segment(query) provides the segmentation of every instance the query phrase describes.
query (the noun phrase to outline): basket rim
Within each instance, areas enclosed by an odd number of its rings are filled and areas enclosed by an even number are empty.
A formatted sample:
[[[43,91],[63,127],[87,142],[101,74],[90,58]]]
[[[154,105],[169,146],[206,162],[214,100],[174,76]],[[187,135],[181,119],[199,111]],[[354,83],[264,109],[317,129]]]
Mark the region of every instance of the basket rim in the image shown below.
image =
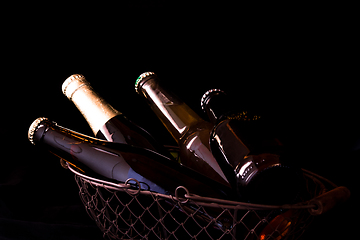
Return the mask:
[[[139,186],[140,184],[136,179],[130,178],[124,183],[116,183],[103,180],[86,175],[79,172],[73,168],[70,164],[66,163],[69,170],[79,177],[84,181],[96,186],[105,188],[117,191],[125,191],[132,195],[144,194],[145,195],[152,195],[153,197],[157,197],[165,199],[169,199],[184,204],[190,201],[194,202],[199,205],[206,207],[216,207],[233,209],[250,210],[263,210],[286,209],[312,209],[317,208],[317,205],[312,202],[314,198],[307,201],[302,202],[293,204],[277,205],[270,205],[251,203],[206,197],[201,196],[189,193],[186,187],[180,185],[175,191],[175,196],[158,193],[145,190],[142,190],[138,187],[138,189],[133,189],[131,184],[128,183],[133,180]],[[339,187],[329,180],[310,171],[302,168],[302,170],[306,176],[312,178],[313,180],[325,182],[334,188]],[[178,193],[177,195],[179,189],[184,189],[186,193],[180,197]]]

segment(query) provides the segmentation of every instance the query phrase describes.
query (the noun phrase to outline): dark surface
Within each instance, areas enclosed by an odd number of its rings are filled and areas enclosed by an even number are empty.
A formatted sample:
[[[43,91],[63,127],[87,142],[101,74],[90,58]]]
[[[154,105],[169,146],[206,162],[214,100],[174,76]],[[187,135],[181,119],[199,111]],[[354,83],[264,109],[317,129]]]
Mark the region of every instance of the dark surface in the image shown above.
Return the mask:
[[[143,71],[155,71],[162,79],[172,82],[176,93],[197,112],[201,115],[200,99],[204,92],[211,88],[220,88],[238,97],[239,104],[266,117],[284,143],[294,154],[294,160],[304,167],[349,188],[353,194],[349,201],[324,215],[317,217],[302,239],[350,239],[354,237],[359,214],[358,206],[358,188],[355,182],[359,171],[356,164],[359,159],[360,139],[359,120],[358,76],[355,72],[356,41],[351,6],[283,6],[286,10],[281,9],[277,6],[259,6],[237,9],[233,6],[195,6],[171,5],[158,1],[151,3],[137,1],[121,6],[48,6],[48,11],[37,10],[36,6],[12,6],[3,30],[3,57],[2,80],[5,85],[2,89],[2,154],[0,172],[0,239],[101,239],[102,234],[88,217],[78,197],[78,190],[72,174],[61,167],[57,158],[32,146],[27,139],[27,132],[32,121],[41,116],[46,117],[62,126],[90,135],[91,131],[84,119],[71,102],[61,93],[61,84],[70,74],[83,73],[92,86],[115,107],[152,133],[164,143],[173,143],[170,137],[145,102],[135,93],[134,82]]]

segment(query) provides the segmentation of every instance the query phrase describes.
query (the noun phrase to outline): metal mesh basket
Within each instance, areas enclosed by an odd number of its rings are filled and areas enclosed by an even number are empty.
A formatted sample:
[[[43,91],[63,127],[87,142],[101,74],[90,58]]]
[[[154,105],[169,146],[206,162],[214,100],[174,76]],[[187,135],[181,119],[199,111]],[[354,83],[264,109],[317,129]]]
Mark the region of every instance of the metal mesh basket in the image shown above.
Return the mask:
[[[203,197],[191,194],[185,187],[178,187],[175,192],[175,196],[165,195],[139,189],[140,183],[135,179],[129,179],[123,184],[117,184],[83,175],[69,165],[67,167],[73,172],[80,191],[80,197],[89,215],[96,223],[103,233],[104,238],[111,239],[236,239],[258,239],[262,240],[269,239],[297,239],[311,222],[314,216],[322,213],[330,209],[338,202],[346,200],[349,196],[348,190],[343,187],[338,187],[330,181],[307,170],[303,170],[307,185],[310,200],[291,205],[276,206],[246,203]]]

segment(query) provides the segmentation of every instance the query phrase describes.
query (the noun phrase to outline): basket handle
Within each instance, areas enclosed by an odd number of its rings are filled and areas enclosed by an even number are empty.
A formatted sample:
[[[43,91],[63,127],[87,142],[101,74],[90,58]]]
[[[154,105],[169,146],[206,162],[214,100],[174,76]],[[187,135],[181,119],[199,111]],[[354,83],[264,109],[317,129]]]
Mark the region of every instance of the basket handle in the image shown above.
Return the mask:
[[[340,186],[312,199],[309,202],[310,205],[314,205],[317,207],[313,208],[310,208],[309,211],[311,215],[319,215],[324,213],[331,209],[336,205],[344,202],[348,200],[351,194],[349,189],[343,186]]]

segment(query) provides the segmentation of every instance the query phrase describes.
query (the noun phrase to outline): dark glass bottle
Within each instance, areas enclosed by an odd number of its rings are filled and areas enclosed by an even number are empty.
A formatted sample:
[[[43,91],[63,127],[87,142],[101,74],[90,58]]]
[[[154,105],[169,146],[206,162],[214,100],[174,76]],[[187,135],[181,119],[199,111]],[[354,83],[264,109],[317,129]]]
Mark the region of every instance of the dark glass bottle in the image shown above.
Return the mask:
[[[140,182],[143,189],[165,194],[174,194],[175,189],[180,185],[184,186],[191,192],[211,197],[221,197],[226,198],[231,189],[226,189],[211,179],[207,178],[156,152],[151,150],[125,144],[110,142],[87,136],[59,126],[45,118],[37,118],[30,127],[28,135],[30,141],[34,144],[45,147],[49,151],[77,168],[86,174],[92,175],[94,173],[111,180],[124,182],[129,178],[135,178]]]
[[[209,144],[209,138],[213,125],[203,120],[187,105],[172,93],[162,84],[154,73],[150,72],[147,72],[140,75],[135,84],[135,88],[138,93],[146,98],[152,109],[178,144],[180,148],[180,155],[181,163],[210,178],[227,187],[231,186],[226,176],[211,152]]]
[[[63,93],[72,101],[82,114],[86,120],[97,138],[106,140],[108,141],[122,143],[145,148],[156,151],[168,157],[172,158],[169,152],[165,149],[166,148],[153,138],[151,134],[130,120],[120,112],[114,108],[107,102],[96,92],[94,90],[84,76],[79,74],[74,74],[65,80],[62,86]]]
[[[202,98],[201,104],[204,111],[215,126],[211,134],[211,149],[213,153],[220,162],[225,163],[223,167],[230,171],[235,171],[238,191],[241,196],[249,201],[254,203],[271,204],[279,205],[293,203],[297,198],[302,190],[303,180],[302,174],[299,168],[292,166],[285,157],[282,144],[275,138],[271,134],[267,133],[267,129],[260,117],[255,115],[251,115],[246,112],[241,111],[237,111],[237,107],[226,93],[218,89],[213,89],[206,92]]]
[[[223,167],[229,171],[234,171],[236,176],[236,185],[241,198],[253,203],[269,204],[274,205],[290,204],[300,200],[304,192],[304,182],[301,171],[299,168],[293,166],[286,161],[285,153],[283,146],[279,140],[275,138],[261,117],[244,111],[239,111],[235,101],[223,91],[218,89],[211,89],[204,94],[201,100],[201,107],[215,126],[211,134],[210,146],[213,153],[219,161],[223,163]],[[252,216],[248,218],[246,224],[253,226],[257,226],[253,235],[249,236],[249,239],[266,239],[270,238],[282,239],[290,230],[295,224],[297,220],[296,211],[290,210],[286,211],[280,210],[258,212],[258,216]],[[259,222],[259,217],[264,218],[268,221],[263,222]],[[239,238],[244,238],[240,233]],[[277,229],[276,233],[273,229]]]

